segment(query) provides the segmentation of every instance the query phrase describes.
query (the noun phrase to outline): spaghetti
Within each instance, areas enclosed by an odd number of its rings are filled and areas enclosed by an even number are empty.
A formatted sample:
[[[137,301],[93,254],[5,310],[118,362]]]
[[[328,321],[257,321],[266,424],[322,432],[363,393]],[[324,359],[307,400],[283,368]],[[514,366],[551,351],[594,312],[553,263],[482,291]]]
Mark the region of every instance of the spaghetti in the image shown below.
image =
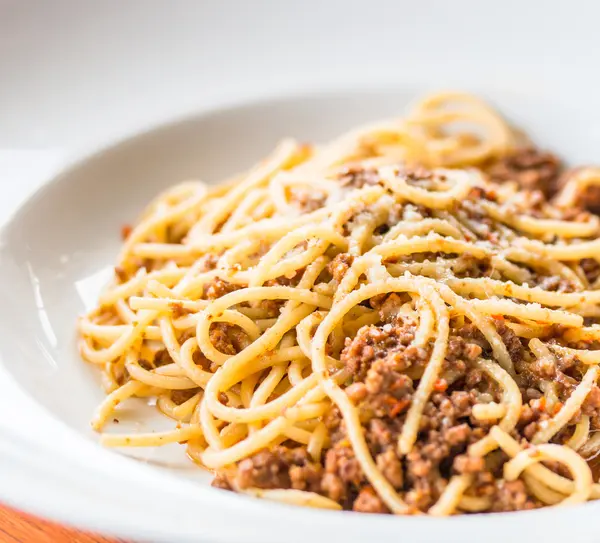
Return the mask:
[[[548,185],[557,179],[557,161],[527,146],[493,109],[474,97],[455,93],[426,97],[403,118],[357,129],[322,147],[286,140],[252,170],[214,188],[193,182],[178,185],[156,198],[126,237],[117,263],[115,282],[101,295],[98,307],[78,321],[82,358],[100,367],[108,394],[91,425],[100,432],[122,403],[133,397],[153,397],[161,412],[178,422],[172,431],[133,435],[102,433],[106,446],[153,446],[185,442],[190,458],[216,473],[215,486],[285,503],[368,512],[436,515],[529,509],[546,505],[580,503],[600,496],[587,460],[600,452],[600,441],[591,437],[600,427],[600,290],[599,218],[583,210],[581,191],[596,186],[597,170],[578,170],[561,187]]]

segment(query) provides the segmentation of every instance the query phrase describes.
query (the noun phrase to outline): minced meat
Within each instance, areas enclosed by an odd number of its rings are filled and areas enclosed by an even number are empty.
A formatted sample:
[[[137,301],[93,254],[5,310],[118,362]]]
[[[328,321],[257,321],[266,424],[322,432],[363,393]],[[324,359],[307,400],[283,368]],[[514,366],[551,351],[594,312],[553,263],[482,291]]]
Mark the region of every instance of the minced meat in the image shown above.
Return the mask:
[[[562,170],[561,160],[554,154],[531,147],[526,147],[517,150],[512,154],[502,158],[487,168],[487,173],[492,181],[499,183],[510,181],[515,181],[521,189],[530,190],[539,190],[548,197],[556,192],[558,178]]]

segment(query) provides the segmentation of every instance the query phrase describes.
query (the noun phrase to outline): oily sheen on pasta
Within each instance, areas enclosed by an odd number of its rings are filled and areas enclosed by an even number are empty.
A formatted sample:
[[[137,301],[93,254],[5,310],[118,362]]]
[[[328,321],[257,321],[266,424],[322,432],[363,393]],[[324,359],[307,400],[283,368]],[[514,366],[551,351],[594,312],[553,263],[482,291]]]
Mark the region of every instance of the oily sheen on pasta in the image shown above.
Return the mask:
[[[174,421],[171,432],[122,435],[115,426],[100,437],[106,446],[154,446],[177,442],[185,445],[192,460],[215,473],[215,487],[300,505],[378,513],[440,515],[530,509],[549,505],[581,503],[600,496],[590,463],[600,449],[600,258],[599,219],[593,213],[600,177],[592,167],[561,174],[557,158],[534,148],[485,103],[467,94],[436,94],[417,103],[404,117],[358,128],[325,145],[313,146],[287,140],[249,171],[212,188],[196,181],[180,184],[160,195],[147,209],[135,227],[126,230],[112,285],[100,296],[97,308],[77,322],[81,357],[100,367],[108,395],[93,417],[93,427],[101,432],[119,412],[118,405],[133,397],[154,397],[158,408]]]

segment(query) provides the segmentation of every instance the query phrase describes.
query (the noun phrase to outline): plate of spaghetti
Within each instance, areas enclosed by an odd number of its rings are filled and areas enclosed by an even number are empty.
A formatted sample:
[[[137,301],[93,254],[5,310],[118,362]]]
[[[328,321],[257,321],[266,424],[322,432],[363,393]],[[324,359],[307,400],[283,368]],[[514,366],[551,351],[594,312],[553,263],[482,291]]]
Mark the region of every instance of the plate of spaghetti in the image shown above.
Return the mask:
[[[577,35],[563,24],[565,7],[548,1],[542,25],[539,8],[509,1],[493,6],[475,2],[383,2],[391,12],[372,19],[349,7],[307,0],[301,8],[232,1],[235,10],[182,0],[190,9],[181,11],[132,2],[120,7],[43,8],[31,14],[16,4],[10,10],[16,35],[0,31],[30,58],[43,58],[51,70],[20,70],[0,57],[0,74],[10,73],[0,92],[11,110],[0,127],[13,138],[0,151],[0,179],[14,179],[0,236],[0,501],[64,523],[132,540],[240,543],[393,541],[400,537],[419,543],[490,541],[594,541],[600,496],[600,175],[597,80],[580,50],[597,51],[596,17],[581,12]],[[22,161],[40,169],[64,151],[66,158],[33,195],[15,193],[26,176],[4,167]],[[37,51],[31,37],[68,17],[78,40],[47,38],[47,51]],[[81,94],[58,92],[63,79]]]
[[[562,174],[558,159],[531,146],[484,101],[467,94],[441,93],[423,97],[402,117],[356,128],[320,146],[285,140],[252,169],[211,188],[200,182],[186,182],[168,189],[151,202],[135,225],[125,230],[112,284],[100,296],[96,306],[77,322],[81,358],[99,367],[108,394],[91,421],[109,447],[154,447],[171,443],[183,443],[192,462],[215,473],[214,487],[292,504],[369,513],[448,515],[522,510],[580,503],[600,497],[592,467],[600,445],[594,434],[600,424],[598,290],[600,276],[597,204],[600,169],[586,168]],[[170,431],[143,433],[103,431],[119,405],[134,397],[150,398],[174,424]]]

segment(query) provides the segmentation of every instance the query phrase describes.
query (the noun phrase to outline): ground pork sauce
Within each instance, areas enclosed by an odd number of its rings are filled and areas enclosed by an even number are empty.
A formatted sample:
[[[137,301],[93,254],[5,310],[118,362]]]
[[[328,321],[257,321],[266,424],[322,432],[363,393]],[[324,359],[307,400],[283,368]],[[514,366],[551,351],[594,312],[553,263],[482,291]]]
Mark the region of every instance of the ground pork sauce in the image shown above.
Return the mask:
[[[493,423],[473,417],[472,406],[481,402],[502,402],[497,383],[472,363],[479,357],[493,359],[492,349],[478,329],[465,319],[453,319],[442,372],[423,410],[416,442],[411,452],[403,456],[398,453],[398,440],[419,381],[431,355],[431,342],[422,348],[412,345],[418,324],[401,311],[408,295],[393,293],[370,299],[363,304],[378,311],[380,321],[359,327],[354,335],[345,338],[339,359],[350,376],[343,389],[359,412],[369,451],[382,474],[414,512],[426,512],[439,498],[453,474],[471,474],[475,479],[468,493],[487,502],[486,512],[529,510],[542,506],[521,479],[509,482],[503,479],[503,467],[509,456],[498,450],[480,459],[468,456],[467,447],[486,436]],[[330,438],[319,459],[311,458],[305,447],[291,440],[260,451],[216,475],[213,485],[225,489],[296,489],[318,493],[340,504],[344,509],[369,513],[391,513],[367,480],[356,459],[339,411],[335,406],[322,418]],[[545,387],[552,381],[559,407],[566,401],[582,374],[582,363],[573,357],[557,357],[557,363],[533,361],[527,354],[527,341],[516,336],[502,315],[495,315],[492,321],[516,366],[523,407],[512,435],[525,448],[542,423],[555,414],[543,404]],[[557,156],[528,146],[501,160],[481,167],[491,182],[496,183],[515,182],[526,194],[517,211],[544,218],[546,206],[559,189],[563,168]],[[448,264],[454,276],[460,278],[495,277],[492,262],[468,254],[456,255],[423,253],[410,256],[418,261]],[[461,206],[469,218],[479,222],[478,238],[494,241],[497,226],[480,211],[480,200],[495,201],[494,189],[476,189]],[[590,418],[591,431],[600,430],[600,388],[594,386],[580,411],[551,442],[565,443],[583,414]],[[546,270],[530,269],[527,283],[549,291],[572,292],[577,287],[568,280]],[[339,176],[341,190],[349,190],[379,183],[375,171],[347,168]],[[340,251],[332,255],[323,280],[340,284],[353,261],[352,255]],[[244,342],[239,333],[223,326],[213,332],[216,347],[224,353],[236,353],[236,346]],[[382,235],[394,226],[394,212],[398,221],[409,213],[431,219],[431,211],[408,204],[390,214],[377,229]],[[296,193],[294,206],[304,214],[325,205],[321,197]],[[206,289],[206,297],[211,300],[237,288],[217,278]],[[600,276],[600,265],[594,259],[585,259],[580,265],[590,284]],[[589,215],[583,200],[580,208],[563,210],[563,218],[584,220]],[[270,283],[296,286],[298,278],[279,277]],[[561,338],[561,327],[548,326],[546,339]],[[281,303],[265,301],[272,317],[277,316]],[[600,461],[591,459],[595,480],[600,474]],[[547,463],[548,467],[569,478],[567,471]],[[428,172],[418,171],[413,177],[422,181]],[[599,348],[589,342],[579,348]],[[588,318],[588,324],[595,323],[595,318]]]

